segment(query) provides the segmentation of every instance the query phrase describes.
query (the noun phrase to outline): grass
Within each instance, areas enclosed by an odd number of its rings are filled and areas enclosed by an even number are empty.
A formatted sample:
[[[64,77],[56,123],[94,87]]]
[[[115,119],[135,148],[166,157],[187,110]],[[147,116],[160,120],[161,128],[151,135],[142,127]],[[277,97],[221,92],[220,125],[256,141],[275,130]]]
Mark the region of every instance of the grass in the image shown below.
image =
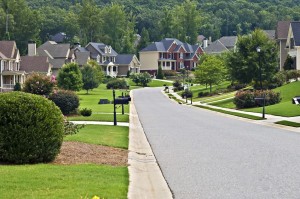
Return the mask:
[[[284,120],[282,121],[274,122],[277,124],[288,126],[295,127],[300,127],[300,123],[294,122]]]
[[[74,165],[66,166],[47,164],[39,164],[35,165],[26,165],[14,166],[0,165],[0,174],[1,178],[0,183],[0,188],[1,198],[20,198],[27,199],[38,198],[62,198],[66,199],[83,198],[91,198],[96,195],[102,198],[127,198],[127,192],[129,181],[128,171],[127,167],[116,167],[97,165]]]
[[[223,110],[221,109],[214,108],[198,105],[193,105],[197,107],[206,109],[222,113],[231,115],[240,117],[254,120],[262,120],[262,117],[255,116],[247,114],[235,112]]]
[[[211,105],[220,107],[233,109],[235,108],[235,104],[233,103],[233,99],[227,99],[225,100],[224,100],[216,102],[208,103]]]
[[[87,125],[82,129],[80,129],[79,133],[73,135],[69,135],[64,138],[65,141],[75,141],[87,143],[92,144],[102,145],[120,148],[128,149],[128,135],[129,129],[128,127],[116,126],[94,125]]]
[[[200,100],[204,98],[199,98],[198,95],[199,92],[210,92],[210,90],[209,85],[206,89],[206,86],[200,85],[196,85],[198,86],[194,86],[190,87],[191,92],[192,90],[193,96],[193,101],[202,101]],[[229,81],[226,81],[224,82],[219,85],[212,86],[212,92],[213,92],[219,89],[226,89],[230,83]]]
[[[112,122],[113,120],[113,114],[95,114],[93,113],[92,115],[88,117],[80,116],[76,116],[68,117],[68,120],[73,121],[97,121]],[[129,115],[127,114],[121,115],[123,114],[117,114],[117,122],[129,122]]]

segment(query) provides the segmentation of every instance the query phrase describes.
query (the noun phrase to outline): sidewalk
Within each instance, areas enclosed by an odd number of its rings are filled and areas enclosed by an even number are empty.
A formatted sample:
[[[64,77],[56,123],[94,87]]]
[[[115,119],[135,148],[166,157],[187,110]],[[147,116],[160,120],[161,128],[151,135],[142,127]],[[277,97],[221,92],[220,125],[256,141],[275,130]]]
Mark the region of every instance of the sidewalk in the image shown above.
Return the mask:
[[[77,124],[86,124],[101,125],[114,125],[114,123],[112,122],[105,122],[89,121],[71,121],[72,123]],[[117,122],[117,126],[125,126],[129,127],[129,123],[123,122]]]

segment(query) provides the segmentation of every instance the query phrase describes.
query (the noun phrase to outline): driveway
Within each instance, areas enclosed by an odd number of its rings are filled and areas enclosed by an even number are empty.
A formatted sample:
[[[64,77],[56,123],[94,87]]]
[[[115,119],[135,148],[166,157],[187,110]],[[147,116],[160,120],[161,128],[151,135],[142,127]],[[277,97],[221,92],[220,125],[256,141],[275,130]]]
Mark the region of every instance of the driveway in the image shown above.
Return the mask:
[[[300,134],[289,131],[247,122],[206,110],[180,105],[171,101],[161,93],[160,89],[147,88],[133,91],[134,102],[146,135],[159,164],[163,174],[173,193],[175,198],[194,198],[214,198],[279,198],[300,198]]]

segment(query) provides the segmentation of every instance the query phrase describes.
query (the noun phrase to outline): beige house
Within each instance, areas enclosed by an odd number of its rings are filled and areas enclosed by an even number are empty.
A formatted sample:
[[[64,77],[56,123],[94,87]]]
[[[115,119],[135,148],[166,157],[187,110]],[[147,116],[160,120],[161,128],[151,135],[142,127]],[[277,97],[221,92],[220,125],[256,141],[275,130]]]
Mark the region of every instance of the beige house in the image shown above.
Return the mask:
[[[295,67],[296,70],[300,70],[300,22],[290,22],[289,28],[288,31],[286,46],[288,50],[288,54],[294,59]]]
[[[0,41],[0,91],[3,92],[12,91],[16,83],[18,83],[23,84],[25,80],[25,71],[20,70],[20,57],[19,50],[17,49],[15,41]]]
[[[280,21],[277,23],[276,34],[275,32],[275,37],[279,46],[279,55],[280,63],[279,61],[280,70],[283,70],[283,67],[286,60],[288,54],[288,50],[286,47],[287,40],[290,24],[292,22],[288,21]]]

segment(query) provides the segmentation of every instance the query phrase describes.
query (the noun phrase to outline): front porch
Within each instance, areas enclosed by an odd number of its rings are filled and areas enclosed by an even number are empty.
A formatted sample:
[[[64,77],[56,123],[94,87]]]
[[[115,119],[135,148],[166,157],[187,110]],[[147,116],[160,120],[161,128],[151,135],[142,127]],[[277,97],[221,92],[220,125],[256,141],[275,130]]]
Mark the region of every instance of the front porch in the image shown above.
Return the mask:
[[[104,71],[106,71],[105,75],[106,74],[108,76],[113,77],[117,77],[118,73],[118,65],[116,65],[111,62],[106,66],[104,67],[106,67]]]
[[[0,74],[0,91],[3,92],[13,91],[14,87],[16,83],[20,83],[22,85],[25,81],[25,73],[19,72],[8,71],[4,71],[2,72],[4,73]]]

